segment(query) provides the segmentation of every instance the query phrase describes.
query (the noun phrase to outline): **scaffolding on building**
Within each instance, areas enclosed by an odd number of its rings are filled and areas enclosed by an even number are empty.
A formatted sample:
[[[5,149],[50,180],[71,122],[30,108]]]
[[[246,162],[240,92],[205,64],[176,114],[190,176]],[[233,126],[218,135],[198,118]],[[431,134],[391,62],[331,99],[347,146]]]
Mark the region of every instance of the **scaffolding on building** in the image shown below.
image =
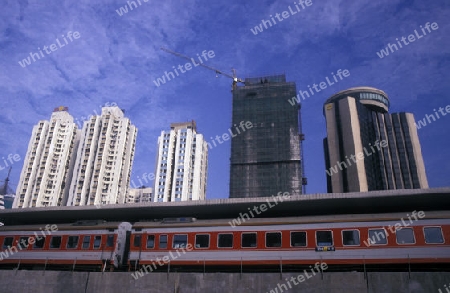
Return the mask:
[[[230,197],[234,198],[243,197],[255,197],[268,196],[282,192],[287,192],[292,195],[302,194],[303,187],[306,182],[303,175],[302,161],[302,143],[304,136],[301,130],[301,123],[300,108],[292,106],[286,101],[296,95],[296,87],[294,82],[286,82],[285,74],[252,78],[245,78],[245,86],[238,86],[233,92],[233,103],[232,128],[242,121],[249,121],[254,125],[251,129],[232,138],[230,177]]]
[[[230,163],[230,197],[257,197],[268,196],[282,192],[288,192],[293,195],[306,193],[307,179],[304,174],[303,143],[305,137],[302,130],[300,104],[296,107],[291,106],[286,100],[296,96],[296,87],[294,82],[286,82],[285,74],[268,75],[260,77],[250,77],[243,80],[237,77],[236,72],[233,68],[231,75],[205,64],[198,64],[205,68],[232,79],[233,106],[232,129],[243,121],[248,121],[257,126],[251,131],[246,131],[238,136],[232,138],[232,145]],[[189,61],[194,60],[186,55],[164,48],[160,49],[164,51]]]

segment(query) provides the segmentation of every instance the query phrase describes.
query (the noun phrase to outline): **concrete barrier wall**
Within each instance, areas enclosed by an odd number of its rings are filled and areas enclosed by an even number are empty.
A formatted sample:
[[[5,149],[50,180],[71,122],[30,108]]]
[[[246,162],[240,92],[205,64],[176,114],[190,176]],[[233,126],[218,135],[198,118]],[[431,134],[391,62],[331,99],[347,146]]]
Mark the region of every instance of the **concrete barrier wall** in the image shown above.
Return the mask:
[[[241,275],[237,273],[209,273],[205,274],[197,273],[150,273],[136,280],[129,273],[117,272],[94,273],[90,272],[24,271],[0,271],[0,293],[26,293],[30,292],[61,293],[122,293],[126,292],[149,293],[254,293],[276,293],[287,292],[320,293],[328,292],[335,293],[435,293],[439,293],[438,288],[445,292],[444,285],[450,285],[450,273],[411,273],[411,279],[407,273],[368,273],[366,280],[363,273],[356,272],[340,273],[324,273],[323,278],[318,274],[307,279],[303,273],[283,273],[281,280],[279,273],[245,273]],[[298,276],[303,275],[306,279],[300,284]]]

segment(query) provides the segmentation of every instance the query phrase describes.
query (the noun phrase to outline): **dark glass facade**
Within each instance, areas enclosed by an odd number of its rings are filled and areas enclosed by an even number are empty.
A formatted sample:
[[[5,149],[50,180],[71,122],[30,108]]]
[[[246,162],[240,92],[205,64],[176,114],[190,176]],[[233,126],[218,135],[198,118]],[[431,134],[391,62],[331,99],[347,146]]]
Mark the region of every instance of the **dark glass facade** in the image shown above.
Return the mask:
[[[409,113],[400,113],[388,114],[390,101],[384,92],[373,88],[361,87],[343,91],[335,95],[326,101],[324,105],[324,115],[332,121],[327,121],[327,133],[333,137],[331,144],[328,137],[324,139],[325,161],[327,170],[336,166],[341,162],[345,162],[344,168],[338,170],[338,174],[327,175],[328,192],[344,192],[401,189],[411,189],[428,188],[419,141],[414,125],[413,115]],[[363,165],[358,165],[347,158],[357,154],[355,150],[364,150]],[[376,141],[386,141],[388,145],[377,150],[374,145]],[[333,182],[331,176],[335,176],[340,179]],[[330,157],[335,158],[332,162]]]
[[[233,91],[233,109],[231,129],[235,129],[243,121],[252,123],[252,128],[234,136],[231,141],[230,192],[230,198],[257,197],[263,197],[275,195],[279,192],[288,192],[292,195],[301,194],[302,180],[299,127],[300,109],[298,105],[292,106],[287,100],[297,95],[295,82],[287,82],[284,75],[263,77],[245,79],[245,85],[236,87]]]

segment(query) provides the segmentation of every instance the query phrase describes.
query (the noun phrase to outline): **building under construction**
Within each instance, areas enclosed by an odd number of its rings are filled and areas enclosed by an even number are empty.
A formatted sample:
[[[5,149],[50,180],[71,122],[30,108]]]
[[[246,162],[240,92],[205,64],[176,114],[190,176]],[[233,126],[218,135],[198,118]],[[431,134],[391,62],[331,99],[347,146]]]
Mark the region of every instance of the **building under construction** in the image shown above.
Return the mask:
[[[284,75],[267,76],[255,78],[246,78],[243,86],[234,86],[232,91],[233,97],[232,129],[243,121],[252,123],[253,127],[233,137],[231,142],[230,191],[230,198],[263,197],[275,195],[279,192],[288,192],[292,195],[302,194],[302,183],[306,184],[306,179],[303,179],[301,144],[304,136],[301,132],[300,104],[293,106],[287,101],[291,98],[296,96],[296,83],[287,81]]]
[[[12,168],[10,166],[8,173],[8,174],[5,180],[0,180],[0,209],[11,208],[14,200],[14,194],[15,194],[14,190],[10,187],[9,183],[10,179],[9,179],[11,171]]]

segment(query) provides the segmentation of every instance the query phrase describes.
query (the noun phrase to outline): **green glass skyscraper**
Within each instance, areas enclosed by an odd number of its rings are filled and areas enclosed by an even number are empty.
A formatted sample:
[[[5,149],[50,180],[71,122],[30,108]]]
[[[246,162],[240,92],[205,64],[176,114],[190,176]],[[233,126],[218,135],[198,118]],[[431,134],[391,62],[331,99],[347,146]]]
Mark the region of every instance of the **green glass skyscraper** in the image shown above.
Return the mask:
[[[300,143],[302,136],[299,130],[300,108],[298,104],[292,106],[287,100],[296,96],[296,86],[294,82],[286,82],[286,75],[277,75],[253,78],[246,78],[243,86],[236,86],[233,90],[233,99],[232,130],[243,121],[252,123],[253,127],[233,137],[231,142],[230,191],[230,198],[263,197],[274,195],[280,192],[288,192],[292,195],[302,194],[302,171]]]

